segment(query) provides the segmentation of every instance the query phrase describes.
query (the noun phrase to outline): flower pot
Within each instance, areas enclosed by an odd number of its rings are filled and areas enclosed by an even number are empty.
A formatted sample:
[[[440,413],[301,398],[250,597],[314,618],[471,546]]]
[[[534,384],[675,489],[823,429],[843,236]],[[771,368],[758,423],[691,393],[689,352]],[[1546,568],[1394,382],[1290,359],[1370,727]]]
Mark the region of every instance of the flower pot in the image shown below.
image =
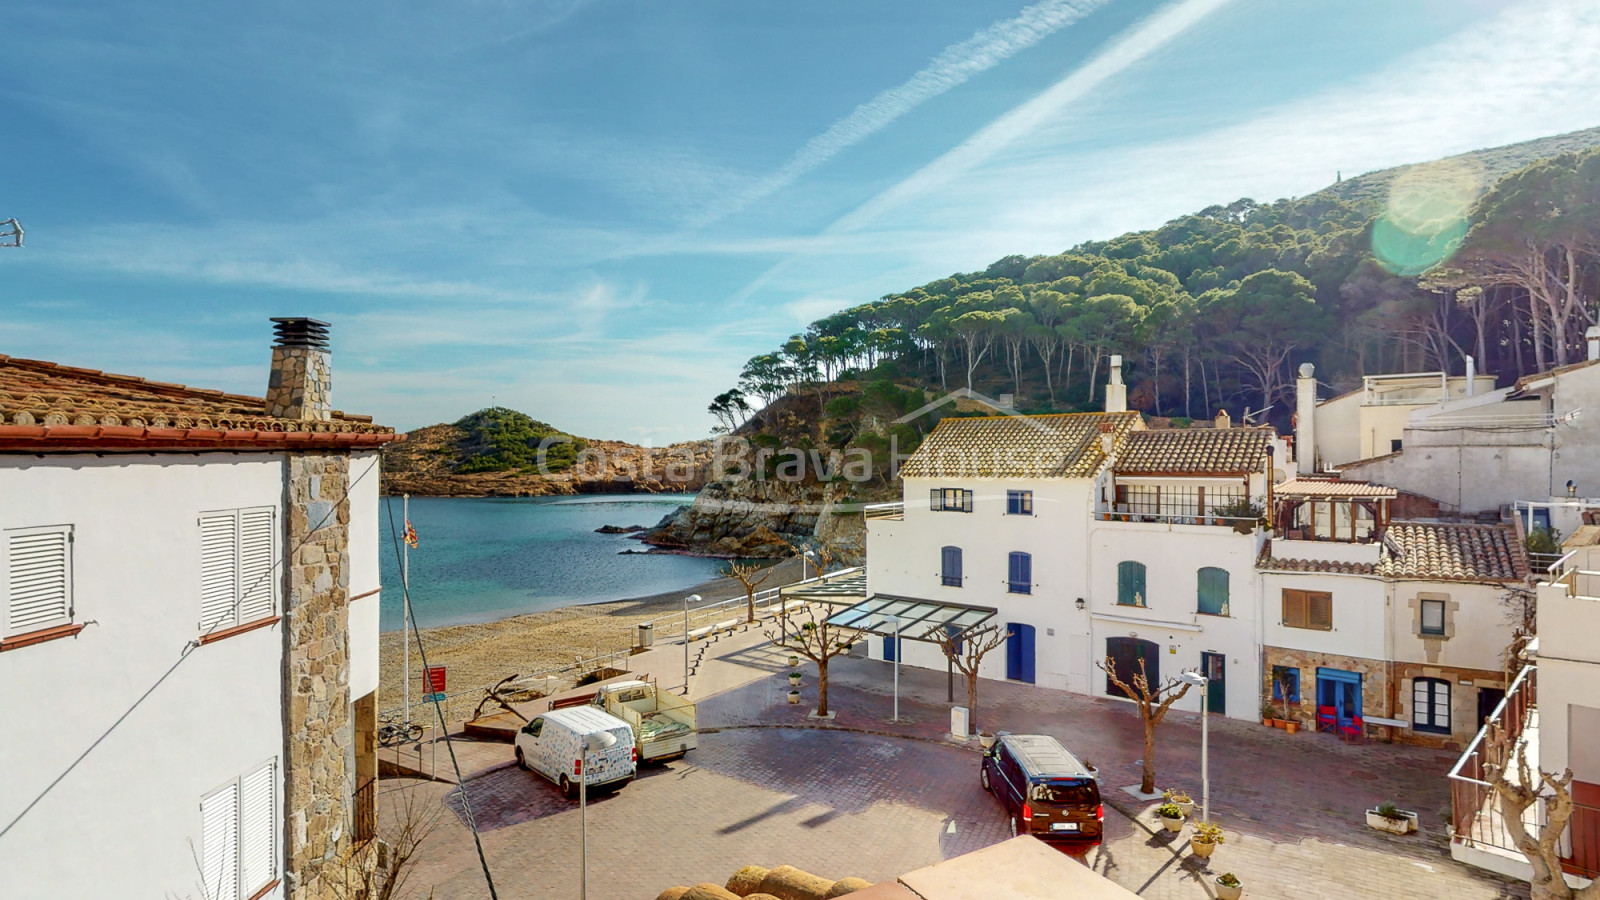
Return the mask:
[[[1181,832],[1185,820],[1182,818],[1171,818],[1164,816],[1160,816],[1162,823],[1169,832]]]
[[[1195,840],[1191,840],[1191,849],[1194,855],[1198,857],[1209,859],[1214,851],[1216,846],[1215,842],[1203,842]]]
[[[1270,728],[1274,726],[1276,720],[1270,717],[1266,717],[1262,719],[1262,724],[1266,727]]]
[[[1272,726],[1279,729],[1286,729],[1289,720],[1277,718],[1273,718],[1271,721]]]
[[[1098,781],[1099,770],[1095,767],[1091,766],[1085,766],[1089,777],[1093,780]]]
[[[1214,881],[1216,897],[1220,900],[1240,900],[1243,888],[1242,884],[1238,885],[1228,885],[1224,884],[1219,881]]]
[[[789,656],[787,661],[789,665],[793,668],[798,666],[800,662],[799,657],[794,655]]]
[[[1416,831],[1418,826],[1418,813],[1401,810],[1396,810],[1403,818],[1388,818],[1378,813],[1376,809],[1369,809],[1365,811],[1366,824],[1377,830],[1402,835]]]
[[[990,733],[984,732],[979,732],[979,741],[983,749],[987,750],[992,748],[996,741],[996,736]]]
[[[1300,722],[1293,720],[1287,720],[1283,729],[1288,733],[1293,734],[1297,733],[1300,727]]]
[[[1189,801],[1174,801],[1182,813],[1184,817],[1188,817],[1192,814],[1195,803],[1190,799]]]
[[[801,696],[800,692],[797,690],[790,690],[787,695],[788,703],[793,704],[798,704],[800,700]]]
[[[791,672],[788,677],[792,685],[799,685],[802,679],[802,674],[798,672]]]

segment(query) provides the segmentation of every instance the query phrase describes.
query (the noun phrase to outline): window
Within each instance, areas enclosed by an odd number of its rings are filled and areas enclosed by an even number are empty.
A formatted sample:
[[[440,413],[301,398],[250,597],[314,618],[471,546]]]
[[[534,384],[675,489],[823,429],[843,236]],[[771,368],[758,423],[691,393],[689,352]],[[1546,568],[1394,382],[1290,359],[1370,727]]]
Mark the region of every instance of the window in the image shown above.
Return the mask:
[[[950,642],[951,655],[958,657],[962,654],[964,647],[964,642],[962,637],[963,631],[961,626],[950,624],[945,624],[944,629],[945,633]]]
[[[0,621],[0,634],[12,635],[69,624],[73,615],[71,564],[72,526],[46,527],[13,529],[5,531],[6,597],[4,621]]]
[[[961,587],[963,582],[962,565],[962,549],[954,546],[944,546],[941,551],[941,576],[943,585]]]
[[[202,833],[201,846],[201,867],[205,895],[216,900],[236,900],[252,896],[275,880],[277,858],[277,767],[275,759],[206,796],[201,802]]]
[[[201,611],[199,627],[203,631],[228,628],[270,617],[276,610],[277,580],[274,576],[275,546],[274,511],[271,506],[204,513],[200,518],[201,562]]]
[[[1118,564],[1118,605],[1146,607],[1146,567],[1141,563],[1134,561],[1123,561]]]
[[[1402,439],[1390,439],[1390,452],[1393,453],[1402,451],[1403,443]]]
[[[1332,630],[1332,593],[1284,589],[1282,594],[1283,610],[1283,624],[1288,627],[1327,630]]]
[[[1203,567],[1198,570],[1198,595],[1197,608],[1199,613],[1212,615],[1229,616],[1229,574],[1227,570],[1215,567]]]
[[[1029,491],[1007,490],[1007,515],[1033,515],[1033,493]]]
[[[1420,634],[1427,636],[1445,636],[1445,601],[1438,599],[1420,599],[1420,606],[1421,619],[1420,628]]]
[[[950,488],[931,489],[930,508],[935,511],[956,511],[969,513],[973,511],[973,492],[969,490]]]
[[[1289,703],[1300,703],[1299,668],[1274,665],[1272,669],[1272,696],[1275,701],[1282,701],[1287,690]]]
[[[1031,555],[1023,552],[1013,552],[1009,554],[1008,575],[1008,592],[1018,594],[1031,594]]]
[[[1450,683],[1446,680],[1431,678],[1414,678],[1413,683],[1413,730],[1423,732],[1450,734]]]

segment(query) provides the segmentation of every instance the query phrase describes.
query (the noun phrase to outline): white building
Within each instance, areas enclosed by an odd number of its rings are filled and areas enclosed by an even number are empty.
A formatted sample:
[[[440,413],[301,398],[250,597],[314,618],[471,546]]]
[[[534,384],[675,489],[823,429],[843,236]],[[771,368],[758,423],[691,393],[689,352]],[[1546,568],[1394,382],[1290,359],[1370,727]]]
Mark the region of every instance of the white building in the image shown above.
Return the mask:
[[[79,897],[301,898],[329,896],[331,869],[373,830],[374,698],[377,681],[379,446],[396,438],[390,429],[330,410],[326,326],[299,318],[279,321],[267,400],[0,356],[0,686],[0,773],[0,895],[18,900]]]

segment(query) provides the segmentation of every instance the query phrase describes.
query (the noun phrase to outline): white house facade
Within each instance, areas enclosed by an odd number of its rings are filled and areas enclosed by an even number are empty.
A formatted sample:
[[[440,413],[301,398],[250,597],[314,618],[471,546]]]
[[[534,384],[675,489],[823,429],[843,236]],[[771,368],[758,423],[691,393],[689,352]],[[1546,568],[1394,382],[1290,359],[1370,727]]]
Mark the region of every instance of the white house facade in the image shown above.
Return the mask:
[[[124,896],[232,898],[332,896],[323,865],[371,836],[377,658],[379,447],[396,436],[363,418],[334,413],[326,402],[326,335],[305,319],[280,323],[271,391],[295,402],[273,410],[271,402],[0,356],[0,612],[0,734],[0,869],[6,898]],[[321,385],[297,381],[295,358],[320,364]]]

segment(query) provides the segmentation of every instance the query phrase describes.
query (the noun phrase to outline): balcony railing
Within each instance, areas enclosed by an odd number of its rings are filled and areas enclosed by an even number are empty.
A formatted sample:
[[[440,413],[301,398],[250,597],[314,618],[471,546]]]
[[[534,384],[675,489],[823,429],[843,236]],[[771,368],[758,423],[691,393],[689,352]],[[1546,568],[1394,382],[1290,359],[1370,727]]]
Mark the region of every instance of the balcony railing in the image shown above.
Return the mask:
[[[891,502],[889,503],[868,504],[863,507],[864,518],[868,520],[902,520],[904,512],[904,502]]]
[[[352,793],[352,838],[357,844],[372,840],[376,835],[377,812],[376,807],[376,793],[377,779],[370,779]]]
[[[1109,506],[1101,505],[1095,511],[1095,517],[1100,521],[1220,526],[1230,527],[1247,522],[1254,528],[1261,521],[1255,516],[1239,517],[1225,516],[1208,513],[1200,514],[1192,511],[1178,512],[1164,512],[1130,507],[1127,503]]]
[[[1549,583],[1564,586],[1569,597],[1600,598],[1600,571],[1581,569],[1577,562],[1577,558],[1583,548],[1569,552],[1548,565]]]

